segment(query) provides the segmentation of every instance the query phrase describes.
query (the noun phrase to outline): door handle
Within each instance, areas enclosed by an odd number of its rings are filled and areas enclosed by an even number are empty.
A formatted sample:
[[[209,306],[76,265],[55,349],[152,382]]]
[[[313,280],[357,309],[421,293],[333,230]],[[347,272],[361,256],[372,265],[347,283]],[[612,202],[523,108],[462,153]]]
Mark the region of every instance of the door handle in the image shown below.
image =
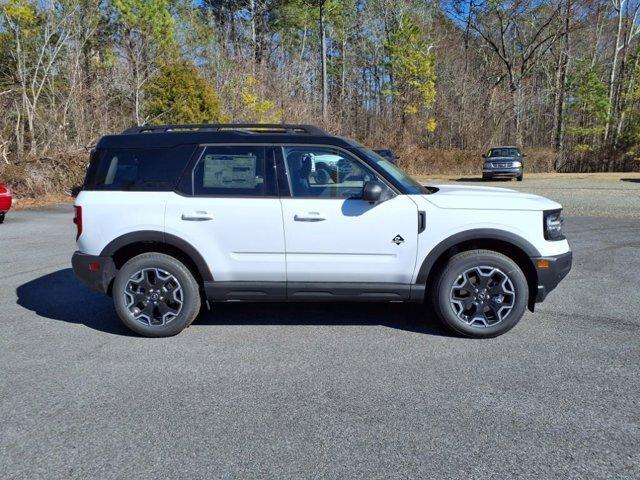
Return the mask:
[[[204,221],[213,220],[213,215],[205,211],[197,211],[189,213],[182,213],[181,219],[185,221]]]
[[[295,214],[294,217],[294,221],[305,222],[318,222],[326,220],[319,212],[309,212],[305,214]]]

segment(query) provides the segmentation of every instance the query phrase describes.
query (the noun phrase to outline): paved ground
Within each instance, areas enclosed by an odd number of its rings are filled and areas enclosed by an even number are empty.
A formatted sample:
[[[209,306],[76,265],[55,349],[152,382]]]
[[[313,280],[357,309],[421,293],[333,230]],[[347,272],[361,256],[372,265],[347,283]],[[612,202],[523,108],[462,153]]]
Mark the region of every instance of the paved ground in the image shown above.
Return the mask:
[[[71,478],[497,478],[636,478],[640,477],[639,424],[640,299],[637,276],[640,266],[640,223],[635,219],[569,216],[566,226],[575,252],[575,269],[547,301],[504,337],[480,341],[451,337],[416,307],[397,305],[222,305],[175,338],[154,340],[132,336],[119,324],[107,299],[79,285],[68,268],[74,233],[69,206],[10,214],[0,234],[0,479]],[[603,190],[601,199],[615,194]]]
[[[425,177],[421,179],[426,183],[431,184],[447,183],[461,185],[493,186],[512,189],[540,194],[558,201],[565,207],[565,214],[573,216],[590,216],[632,218],[640,218],[640,173],[602,173],[600,174],[525,174],[524,181],[520,182],[513,180],[501,180],[484,182],[478,177],[458,177],[444,176],[431,179]]]

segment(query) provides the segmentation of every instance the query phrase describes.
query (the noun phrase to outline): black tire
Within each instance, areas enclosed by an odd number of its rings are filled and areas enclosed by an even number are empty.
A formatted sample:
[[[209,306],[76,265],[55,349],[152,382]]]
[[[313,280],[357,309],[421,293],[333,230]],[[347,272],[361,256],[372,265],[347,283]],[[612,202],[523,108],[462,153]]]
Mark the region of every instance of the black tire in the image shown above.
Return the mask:
[[[482,177],[482,181],[488,181],[492,179],[492,177],[487,175],[484,175],[483,173]]]
[[[151,337],[164,337],[176,335],[192,323],[200,311],[201,302],[199,285],[190,271],[183,263],[171,256],[161,253],[151,252],[132,257],[119,271],[114,282],[112,292],[115,309],[122,322],[130,329],[144,336]],[[162,316],[162,320],[158,319],[136,319],[134,313],[136,309],[143,315],[147,312],[151,316]],[[151,301],[145,300],[154,295],[155,302],[148,312],[144,305],[150,306]],[[137,273],[141,273],[142,280],[135,282],[131,278]],[[166,281],[170,284],[166,287],[162,285],[167,275],[174,278]],[[127,306],[139,298],[143,299],[136,305]],[[164,275],[162,279],[154,273],[154,269]],[[176,291],[172,294],[177,300],[167,297],[172,290]],[[149,282],[148,276],[155,278],[155,282]],[[135,287],[138,291],[125,295],[125,292],[132,292]],[[174,311],[176,315],[167,320],[167,315],[174,315]],[[168,295],[165,300],[161,295]]]
[[[528,285],[525,275],[515,262],[505,255],[489,250],[472,250],[457,254],[450,259],[434,283],[432,303],[436,314],[443,323],[452,330],[465,336],[477,338],[486,338],[498,336],[513,328],[523,316],[527,305],[529,296]],[[483,289],[479,294],[469,291],[474,306],[468,311],[473,312],[467,317],[475,317],[476,305],[484,305],[487,310],[488,315],[480,314],[477,321],[472,318],[465,322],[459,315],[466,316],[460,303],[460,311],[456,312],[452,303],[452,293],[456,282],[466,281],[465,273],[478,267],[490,267],[497,269],[491,282],[495,283],[508,284],[505,280],[498,281],[505,277],[510,281],[510,289],[513,293],[502,295],[502,301],[498,297],[498,291],[492,298],[490,294],[484,293],[484,303],[475,303],[476,295],[483,295]],[[495,318],[495,311],[491,307],[498,308],[503,318]],[[455,294],[465,294],[464,288],[459,288]],[[511,304],[510,309],[503,313],[502,310],[509,308],[507,304]],[[494,324],[486,316],[493,316]],[[485,274],[491,270],[484,269]]]
[[[2,224],[4,222],[5,218],[5,212],[0,212],[0,224]]]
[[[520,176],[516,177],[517,181],[522,181],[523,179],[523,175],[518,175]]]

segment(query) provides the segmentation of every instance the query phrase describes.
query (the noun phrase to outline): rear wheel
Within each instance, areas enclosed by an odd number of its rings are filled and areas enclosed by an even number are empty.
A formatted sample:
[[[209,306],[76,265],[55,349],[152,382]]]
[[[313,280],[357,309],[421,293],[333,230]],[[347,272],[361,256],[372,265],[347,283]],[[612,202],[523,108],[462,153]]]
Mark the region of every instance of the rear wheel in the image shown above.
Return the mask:
[[[132,258],[119,271],[113,285],[113,296],[115,309],[122,322],[130,329],[142,335],[150,337],[162,337],[175,335],[191,324],[200,310],[200,297],[198,284],[188,268],[176,258],[160,253],[145,253]]]
[[[5,212],[0,212],[0,224],[2,224],[4,222],[5,218]]]
[[[435,284],[433,302],[438,317],[451,329],[466,336],[479,338],[494,337],[502,334],[514,327],[524,314],[528,298],[528,284],[522,271],[515,262],[505,255],[489,250],[473,250],[460,253],[451,258],[441,273]]]

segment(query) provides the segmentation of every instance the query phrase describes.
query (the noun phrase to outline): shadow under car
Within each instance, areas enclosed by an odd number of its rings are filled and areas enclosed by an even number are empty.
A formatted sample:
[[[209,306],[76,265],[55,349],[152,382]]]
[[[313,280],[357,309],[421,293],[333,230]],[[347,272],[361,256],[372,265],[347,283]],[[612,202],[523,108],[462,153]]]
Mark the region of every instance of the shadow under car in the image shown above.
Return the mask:
[[[210,312],[204,308],[193,324],[198,325],[325,325],[329,326],[380,325],[390,328],[437,336],[453,336],[435,318],[424,304],[369,303],[216,303]],[[21,285],[17,289],[18,304],[44,318],[76,324],[82,324],[90,328],[111,334],[131,336],[136,335],[125,327],[119,320],[109,297],[91,290],[75,278],[73,271],[69,268],[44,275]]]

